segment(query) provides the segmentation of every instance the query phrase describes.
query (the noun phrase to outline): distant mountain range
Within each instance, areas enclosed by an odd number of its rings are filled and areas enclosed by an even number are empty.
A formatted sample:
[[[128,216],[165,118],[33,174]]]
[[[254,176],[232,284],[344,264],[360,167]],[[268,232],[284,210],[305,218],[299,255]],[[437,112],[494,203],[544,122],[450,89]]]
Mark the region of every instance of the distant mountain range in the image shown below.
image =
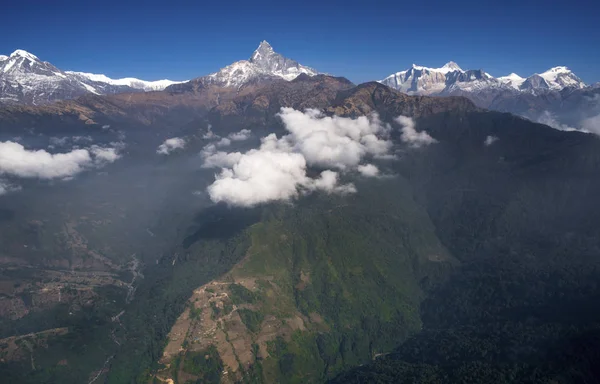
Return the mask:
[[[456,63],[451,61],[439,68],[431,68],[412,64],[410,68],[390,75],[378,82],[410,95],[455,96],[466,96],[479,107],[516,114],[561,129],[569,130],[574,129],[600,132],[595,121],[600,119],[600,87],[598,83],[589,86],[565,66],[558,66],[541,73],[524,78],[515,73],[497,78],[481,69],[464,70]],[[63,99],[70,99],[86,94],[96,94],[100,95],[164,90],[177,93],[209,88],[214,89],[240,90],[244,86],[283,79],[290,81],[301,75],[312,76],[319,74],[317,70],[303,65],[276,52],[268,42],[262,41],[249,59],[235,62],[214,73],[185,82],[178,82],[169,80],[147,81],[134,78],[112,79],[104,75],[60,70],[51,64],[40,60],[35,55],[19,49],[8,56],[0,56],[0,104],[44,104]]]
[[[476,70],[463,70],[456,63],[451,61],[440,68],[431,68],[415,65],[408,69],[391,75],[380,81],[386,85],[409,94],[451,94],[456,91],[465,91],[469,92],[480,91],[485,89],[496,88],[526,92],[536,92],[548,90],[561,90],[565,88],[585,88],[586,84],[566,67],[560,66],[552,68],[545,72],[524,78],[514,73],[503,77],[496,78],[480,69]]]
[[[29,104],[36,105],[48,103],[57,100],[70,99],[90,93],[99,95],[163,90],[170,85],[184,83],[170,80],[146,81],[135,78],[112,79],[102,74],[96,74],[61,70],[49,63],[42,61],[36,56],[23,50],[17,50],[9,56],[0,55],[0,103],[9,104]],[[236,62],[214,73],[195,79],[206,85],[222,87],[239,87],[252,81],[282,78],[286,80],[292,80],[302,73],[311,76],[318,74],[316,70],[302,65],[275,52],[268,42],[262,41],[249,59]]]
[[[473,70],[464,70],[452,61],[439,68],[431,68],[415,65],[410,68],[391,75],[379,82],[405,93],[413,95],[448,96],[464,96],[470,99],[479,107],[516,114],[554,127],[558,129],[570,130],[574,129],[595,130],[595,125],[591,126],[590,119],[596,119],[600,112],[600,88],[597,83],[589,86],[565,66],[558,66],[541,73],[524,78],[515,73],[506,76],[495,78],[481,69]]]
[[[112,79],[104,75],[67,71],[60,70],[50,63],[42,61],[36,56],[24,50],[16,50],[10,56],[0,55],[0,103],[9,104],[45,104],[56,100],[71,99],[86,94],[111,94],[127,92],[135,92],[161,90],[168,86],[177,82],[168,80],[146,81],[134,78]]]

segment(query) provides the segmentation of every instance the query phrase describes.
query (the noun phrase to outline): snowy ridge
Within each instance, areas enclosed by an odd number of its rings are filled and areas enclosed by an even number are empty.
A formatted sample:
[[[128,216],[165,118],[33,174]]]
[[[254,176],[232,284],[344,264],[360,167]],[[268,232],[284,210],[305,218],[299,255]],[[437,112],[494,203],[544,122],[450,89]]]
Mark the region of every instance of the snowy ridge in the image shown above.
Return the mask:
[[[584,88],[586,84],[565,66],[559,66],[550,69],[538,75],[541,77],[547,82],[550,89],[560,90],[566,87]]]
[[[101,74],[95,74],[82,72],[66,71],[65,73],[84,77],[92,81],[97,82],[120,86],[125,86],[146,91],[156,91],[165,89],[169,85],[181,83],[186,81],[174,81],[166,79],[153,81],[147,81],[134,78],[129,78],[113,79]]]
[[[248,60],[241,60],[223,68],[219,71],[201,78],[202,82],[227,87],[239,87],[255,79],[276,78],[280,78],[290,81],[294,79],[301,74],[306,74],[310,76],[317,75],[319,72],[309,67],[304,66],[293,60],[287,58],[274,51],[271,45],[267,41],[262,41],[259,46]]]
[[[509,86],[513,88],[518,90],[526,79],[520,76],[515,73],[511,73],[511,74],[502,77],[498,77],[498,79],[501,83]]]
[[[392,74],[379,82],[406,93],[423,95],[476,93],[488,90],[499,90],[538,93],[547,90],[561,90],[567,87],[583,88],[587,85],[566,67],[562,66],[552,68],[540,74],[535,74],[527,78],[523,78],[515,73],[505,76],[496,78],[481,70],[462,70],[456,63],[451,61],[440,68],[431,68],[413,64],[409,69]]]
[[[38,57],[26,51],[17,49],[10,56],[0,55],[0,103],[11,104],[19,103],[36,105],[64,99],[70,99],[89,93],[101,95],[125,92],[133,92],[161,90],[176,82],[168,80],[146,81],[133,78],[118,79],[114,80],[102,75],[91,74],[79,72],[63,71],[49,63],[41,61]]]

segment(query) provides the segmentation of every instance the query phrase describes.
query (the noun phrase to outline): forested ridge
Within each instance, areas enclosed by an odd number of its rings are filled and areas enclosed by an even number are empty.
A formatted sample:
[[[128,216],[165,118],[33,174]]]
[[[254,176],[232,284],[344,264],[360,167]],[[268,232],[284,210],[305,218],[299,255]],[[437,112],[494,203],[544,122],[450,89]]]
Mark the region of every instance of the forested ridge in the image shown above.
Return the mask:
[[[592,135],[558,131],[504,113],[453,111],[417,118],[417,127],[430,133],[438,142],[419,149],[397,144],[396,160],[376,160],[385,177],[370,179],[353,177],[358,193],[343,196],[318,194],[301,197],[291,203],[270,204],[247,210],[217,205],[198,211],[194,223],[167,222],[155,228],[176,233],[177,243],[144,270],[144,277],[136,288],[136,298],[126,308],[118,327],[111,321],[123,292],[110,293],[106,302],[69,319],[70,333],[47,342],[63,355],[49,354],[42,348],[32,354],[37,366],[30,370],[31,361],[1,364],[2,376],[15,383],[83,382],[105,360],[108,373],[101,379],[108,383],[157,383],[156,373],[166,367],[159,363],[173,323],[189,307],[188,298],[195,289],[238,268],[234,277],[251,277],[259,280],[258,288],[248,293],[233,283],[228,288],[233,303],[217,311],[231,312],[234,304],[253,305],[238,311],[242,321],[254,338],[269,315],[283,322],[296,315],[305,319],[305,330],[269,340],[267,358],[252,350],[256,362],[244,368],[242,382],[373,382],[570,383],[599,381],[597,364],[600,339],[599,281],[600,275],[600,207],[595,201],[600,191],[600,142]],[[173,372],[180,368],[197,382],[219,382],[223,377],[216,374],[223,366],[213,348],[200,352],[186,349],[172,362]],[[65,322],[65,318],[44,318],[49,325]],[[120,345],[107,338],[113,329]],[[70,366],[57,364],[67,356]],[[28,323],[21,324],[23,333],[29,331]],[[3,324],[8,333],[15,324]],[[486,146],[487,137],[496,138]]]

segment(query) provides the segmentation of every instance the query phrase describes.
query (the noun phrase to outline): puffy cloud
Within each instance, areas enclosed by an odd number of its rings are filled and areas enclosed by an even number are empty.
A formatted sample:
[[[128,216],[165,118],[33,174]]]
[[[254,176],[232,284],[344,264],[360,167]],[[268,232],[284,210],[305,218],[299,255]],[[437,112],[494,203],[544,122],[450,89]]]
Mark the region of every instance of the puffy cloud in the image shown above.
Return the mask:
[[[388,157],[392,146],[389,136],[391,127],[381,122],[377,115],[365,116],[354,119],[335,116],[331,117],[323,115],[320,111],[310,109],[303,112],[288,108],[282,108],[279,114],[289,134],[278,139],[274,133],[262,138],[260,147],[244,153],[236,152],[229,153],[217,150],[219,143],[206,145],[201,153],[204,168],[222,168],[215,181],[207,190],[210,197],[214,202],[225,202],[232,205],[249,206],[279,200],[288,200],[301,194],[319,190],[329,193],[352,193],[356,191],[353,184],[340,184],[339,173],[331,169],[344,171],[357,170],[363,174],[373,176],[379,172],[374,165],[359,165],[366,156],[377,157]],[[308,166],[326,168],[315,178],[308,177],[306,171]],[[240,131],[245,135],[251,132]]]
[[[232,133],[228,135],[228,138],[233,141],[243,141],[249,139],[251,135],[251,130],[247,129],[243,129],[238,132]]]
[[[388,125],[383,125],[375,114],[370,117],[362,116],[354,119],[335,116],[331,117],[325,116],[318,110],[310,109],[303,112],[288,108],[282,108],[279,114],[290,134],[282,138],[295,150],[303,154],[310,165],[335,168],[343,170],[357,166],[365,155],[383,155],[391,149],[392,143],[387,140],[390,129]]]
[[[401,140],[406,143],[413,147],[417,148],[426,145],[432,144],[438,141],[430,136],[427,132],[423,131],[420,132],[416,131],[415,126],[414,120],[412,118],[404,116],[397,116],[394,120],[402,126]]]
[[[44,150],[27,150],[21,144],[10,142],[0,142],[0,172],[7,174],[23,177],[35,177],[44,179],[61,178],[69,177],[79,173],[92,164],[92,159],[89,152],[84,149],[79,149],[66,153],[51,154]]]
[[[494,136],[488,135],[484,141],[484,145],[487,146],[489,146],[498,140],[498,137]]]
[[[358,172],[362,175],[368,177],[375,177],[379,175],[379,170],[375,165],[371,164],[366,164],[364,165],[359,165],[357,168]]]
[[[186,143],[185,139],[177,137],[173,137],[175,138],[170,138],[164,141],[158,148],[156,152],[159,154],[167,155],[173,151],[177,149],[179,149],[184,148]]]
[[[76,149],[69,152],[52,154],[44,150],[28,150],[21,144],[8,141],[6,142],[0,142],[0,173],[21,177],[47,179],[66,179],[72,177],[88,168],[100,165],[99,163],[112,162],[118,158],[117,148],[105,148],[94,146],[89,149]]]
[[[338,173],[329,170],[323,171],[318,179],[309,178],[306,173],[307,163],[303,154],[293,151],[282,139],[278,139],[274,133],[262,139],[262,145],[257,149],[253,149],[243,154],[235,153],[219,155],[223,152],[215,152],[208,156],[207,160],[214,156],[222,156],[220,165],[224,165],[226,161],[236,161],[229,167],[224,167],[213,184],[208,187],[209,197],[215,202],[225,202],[232,205],[249,206],[279,200],[287,200],[296,196],[303,191],[323,190],[330,193],[349,193],[354,191],[354,187],[350,185],[338,186]]]

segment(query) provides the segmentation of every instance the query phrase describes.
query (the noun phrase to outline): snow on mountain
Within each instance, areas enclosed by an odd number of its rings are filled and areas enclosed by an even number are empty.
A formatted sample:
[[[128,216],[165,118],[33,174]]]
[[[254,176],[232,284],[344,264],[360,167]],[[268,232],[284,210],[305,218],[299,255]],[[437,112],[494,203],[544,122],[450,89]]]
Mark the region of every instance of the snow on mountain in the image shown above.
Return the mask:
[[[550,89],[559,90],[568,87],[583,88],[587,85],[565,66],[559,66],[550,69],[538,75],[545,80],[548,85]]]
[[[379,82],[409,94],[423,94],[427,95],[441,92],[446,86],[446,74],[453,71],[462,72],[462,70],[455,62],[450,62],[439,68],[430,68],[413,64],[409,69],[391,75]]]
[[[518,74],[514,73],[509,74],[509,75],[497,78],[501,83],[509,86],[513,88],[518,90],[526,79],[521,77]]]
[[[421,66],[414,64],[407,70],[393,74],[380,81],[382,83],[396,89],[409,94],[430,95],[446,93],[450,90],[459,90],[463,91],[472,89],[474,90],[489,86],[497,86],[501,84],[498,81],[482,70],[463,70],[455,62],[451,61],[440,68],[433,68]]]
[[[12,57],[16,57],[25,58],[33,62],[35,61],[39,61],[38,57],[28,52],[23,50],[17,49],[10,55],[11,59]]]
[[[294,79],[299,75],[304,73],[310,76],[317,75],[319,72],[309,67],[304,66],[293,60],[289,59],[274,51],[271,45],[267,41],[262,41],[259,46],[248,60],[242,60],[234,63],[223,68],[219,71],[201,78],[201,82],[227,87],[239,87],[253,80],[258,79],[281,78],[290,81]]]
[[[101,74],[96,74],[71,71],[65,71],[69,74],[83,77],[94,82],[104,83],[119,86],[125,86],[145,91],[157,91],[165,89],[169,85],[181,83],[186,81],[174,81],[166,79],[153,81],[146,81],[135,78],[129,78],[113,79]]]
[[[515,73],[505,76],[496,78],[481,70],[462,70],[455,62],[450,62],[440,68],[432,68],[420,66],[414,64],[407,70],[395,73],[380,81],[382,83],[396,89],[409,94],[430,95],[467,94],[471,92],[481,93],[487,90],[495,92],[506,92],[511,94],[515,91],[536,93],[552,90],[561,90],[567,87],[583,88],[587,85],[566,67],[555,67],[541,74],[535,74],[527,78],[523,78]]]
[[[63,71],[49,63],[42,61],[36,56],[26,51],[18,49],[9,56],[0,55],[0,103],[9,104],[21,103],[26,104],[43,104],[58,100],[74,98],[88,93],[99,94],[111,94],[123,92],[133,92],[157,90],[161,90],[175,82],[169,80],[147,81],[131,78],[113,80],[103,75],[88,74],[79,72]]]

